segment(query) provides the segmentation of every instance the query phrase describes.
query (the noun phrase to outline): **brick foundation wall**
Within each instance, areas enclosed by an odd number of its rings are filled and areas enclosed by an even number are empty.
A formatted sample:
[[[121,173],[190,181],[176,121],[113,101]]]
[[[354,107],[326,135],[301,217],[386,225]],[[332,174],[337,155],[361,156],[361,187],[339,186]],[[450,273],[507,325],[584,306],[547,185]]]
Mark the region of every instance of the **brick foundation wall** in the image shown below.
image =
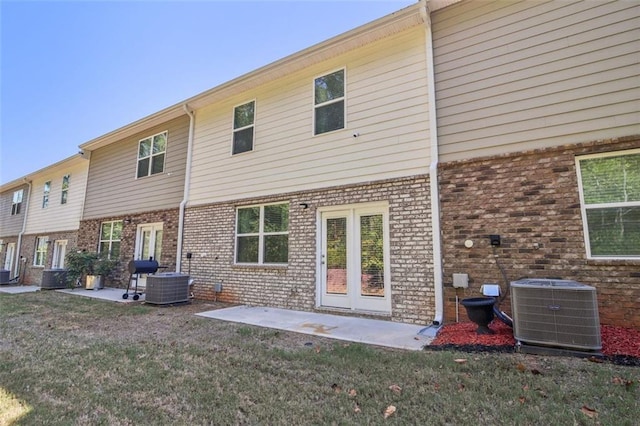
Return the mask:
[[[163,233],[161,255],[161,259],[158,259],[160,266],[167,266],[158,272],[166,272],[175,271],[176,266],[177,244],[179,221],[179,209],[174,209],[154,211],[115,217],[107,217],[81,221],[80,226],[77,248],[82,250],[97,251],[99,245],[100,227],[102,222],[128,219],[130,223],[123,222],[123,226],[120,250],[120,265],[105,285],[126,288],[129,275],[127,268],[129,261],[133,259],[135,250],[137,226],[142,224],[153,223],[163,223]]]
[[[286,194],[277,196],[243,200],[233,203],[220,203],[186,209],[182,271],[187,272],[195,279],[194,291],[197,298],[212,300],[216,297],[213,286],[218,282],[223,282],[223,291],[216,296],[219,301],[305,310],[313,310],[316,306],[316,234],[318,208],[348,204],[385,201],[389,203],[390,252],[392,307],[392,321],[425,324],[433,321],[434,307],[430,205],[428,176],[415,177]],[[235,210],[238,205],[259,204],[289,200],[289,261],[287,266],[279,267],[242,266],[234,265]],[[308,209],[300,208],[299,203],[308,203]],[[191,264],[186,258],[186,253],[192,253]]]
[[[74,230],[61,232],[23,235],[20,252],[20,256],[26,258],[26,262],[22,264],[21,274],[22,276],[20,282],[24,284],[35,285],[40,286],[42,279],[42,272],[46,269],[51,269],[53,260],[54,242],[57,240],[67,240],[67,250],[76,245],[78,232]],[[49,241],[45,264],[43,267],[33,265],[35,253],[35,247],[38,236],[47,236]]]
[[[488,235],[499,234],[503,244],[494,250],[498,261],[504,268],[509,281],[525,277],[541,278],[556,277],[573,280],[597,287],[600,320],[604,324],[640,327],[640,260],[588,260],[586,254],[575,162],[575,156],[636,148],[640,147],[640,137],[636,136],[486,158],[441,164],[440,175],[445,301],[445,319],[450,322],[456,319],[455,295],[461,298],[480,295],[480,286],[484,283],[500,283],[504,290],[505,284],[497,265]],[[468,273],[470,282],[468,290],[452,288],[452,273]],[[459,306],[460,320],[466,320],[465,307]],[[472,249],[464,247],[465,239],[474,242]],[[511,312],[507,298],[501,309]]]

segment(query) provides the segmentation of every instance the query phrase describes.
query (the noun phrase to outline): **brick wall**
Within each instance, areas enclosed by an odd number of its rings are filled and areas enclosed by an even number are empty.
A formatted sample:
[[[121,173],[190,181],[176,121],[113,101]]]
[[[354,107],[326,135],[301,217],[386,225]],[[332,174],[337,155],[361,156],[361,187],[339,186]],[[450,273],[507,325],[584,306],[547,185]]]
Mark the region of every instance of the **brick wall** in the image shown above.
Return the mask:
[[[123,226],[120,250],[120,264],[107,284],[113,286],[126,287],[129,276],[127,268],[129,261],[133,259],[135,250],[137,226],[150,223],[163,223],[163,234],[161,256],[158,260],[160,265],[167,266],[160,271],[164,272],[175,271],[176,266],[177,242],[179,219],[179,210],[177,209],[162,210],[115,217],[107,217],[81,221],[80,226],[77,248],[82,250],[93,251],[98,251],[101,222],[123,220]]]
[[[640,327],[640,261],[588,260],[586,254],[574,156],[628,149],[640,147],[640,136],[612,140],[604,140],[595,142],[466,161],[441,164],[440,172],[445,298],[445,317],[447,321],[455,321],[456,314],[455,295],[460,298],[480,295],[480,286],[484,283],[499,283],[506,287],[495,260],[503,266],[509,281],[525,277],[543,278],[556,277],[574,280],[597,287],[601,323]],[[452,273],[468,273],[471,285],[465,290],[452,288]],[[503,244],[493,251],[488,238],[489,234],[500,234]],[[465,239],[474,242],[472,249],[464,247]],[[460,318],[466,320],[464,308],[460,306]],[[502,309],[510,313],[508,298]]]
[[[47,233],[27,235],[23,235],[20,252],[20,256],[26,258],[26,262],[22,263],[22,269],[20,282],[24,284],[35,285],[40,285],[42,280],[42,270],[52,268],[54,245],[55,240],[67,240],[67,250],[76,245],[78,231],[64,231],[66,232]],[[38,236],[47,236],[49,241],[45,264],[43,267],[33,265],[35,253],[35,247]]]
[[[318,208],[348,204],[383,201],[389,203],[389,216],[392,307],[392,321],[426,324],[433,320],[434,308],[430,205],[428,176],[415,177],[286,194],[275,197],[267,197],[188,208],[186,212],[182,270],[189,273],[195,280],[194,292],[197,298],[213,300],[216,296],[213,289],[214,283],[223,282],[223,291],[216,298],[225,302],[278,307],[313,311],[316,305],[316,232]],[[289,261],[286,267],[251,267],[234,265],[235,210],[238,205],[261,204],[279,201],[290,201],[289,244]],[[308,203],[309,209],[300,208],[299,203]],[[186,257],[187,252],[193,253],[190,264]]]

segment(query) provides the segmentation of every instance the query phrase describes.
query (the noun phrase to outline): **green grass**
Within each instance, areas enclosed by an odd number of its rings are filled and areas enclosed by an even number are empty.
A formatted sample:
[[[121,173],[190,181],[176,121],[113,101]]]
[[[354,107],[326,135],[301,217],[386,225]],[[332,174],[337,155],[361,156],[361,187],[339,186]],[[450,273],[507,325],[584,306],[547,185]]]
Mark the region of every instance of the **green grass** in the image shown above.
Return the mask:
[[[392,350],[196,317],[192,314],[224,306],[198,302],[185,306],[165,308],[98,301],[52,291],[17,295],[0,295],[0,424],[39,425],[96,425],[155,424],[159,425],[248,424],[384,424],[485,425],[596,424],[635,425],[640,411],[639,369],[570,358],[543,357],[518,354],[468,354],[452,352],[413,352]],[[383,412],[392,404],[397,411],[385,420]]]

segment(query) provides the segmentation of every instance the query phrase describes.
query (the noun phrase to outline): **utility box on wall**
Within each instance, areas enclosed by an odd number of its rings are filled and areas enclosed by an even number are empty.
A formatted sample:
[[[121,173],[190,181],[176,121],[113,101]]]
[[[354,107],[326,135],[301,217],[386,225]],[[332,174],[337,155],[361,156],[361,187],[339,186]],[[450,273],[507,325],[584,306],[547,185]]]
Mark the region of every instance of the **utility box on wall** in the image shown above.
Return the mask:
[[[453,287],[456,288],[468,288],[468,281],[469,279],[468,274],[460,273],[454,273],[453,276]]]

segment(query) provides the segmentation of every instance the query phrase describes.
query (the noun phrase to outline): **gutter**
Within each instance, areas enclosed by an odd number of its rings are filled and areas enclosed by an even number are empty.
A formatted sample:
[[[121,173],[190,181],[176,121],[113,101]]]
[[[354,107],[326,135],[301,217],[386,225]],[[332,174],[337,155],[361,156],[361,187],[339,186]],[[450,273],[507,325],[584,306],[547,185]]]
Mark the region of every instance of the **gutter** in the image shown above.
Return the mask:
[[[184,223],[185,209],[188,201],[190,189],[192,156],[195,120],[195,113],[186,102],[183,106],[184,112],[189,116],[190,120],[188,138],[187,156],[185,174],[185,178],[183,195],[183,199],[180,204],[179,209],[179,217],[176,262],[176,272],[181,272],[182,251],[183,241]]]
[[[429,171],[432,229],[433,274],[435,302],[435,313],[433,325],[439,325],[443,323],[444,298],[442,262],[441,233],[438,173],[438,162],[439,158],[436,103],[435,76],[433,49],[432,29],[428,4],[429,0],[421,0],[423,6],[420,10],[425,26],[426,56],[428,95],[428,104],[430,139],[430,156],[431,160]]]
[[[22,260],[21,252],[21,248],[22,238],[26,231],[26,227],[29,208],[29,206],[32,194],[32,181],[27,181],[25,177],[24,181],[28,184],[28,192],[27,199],[25,203],[25,208],[22,228],[18,235],[17,248],[17,257],[14,268],[14,276],[18,276],[19,282],[24,282],[24,276],[20,272]],[[26,257],[25,259],[25,272],[26,270]]]

